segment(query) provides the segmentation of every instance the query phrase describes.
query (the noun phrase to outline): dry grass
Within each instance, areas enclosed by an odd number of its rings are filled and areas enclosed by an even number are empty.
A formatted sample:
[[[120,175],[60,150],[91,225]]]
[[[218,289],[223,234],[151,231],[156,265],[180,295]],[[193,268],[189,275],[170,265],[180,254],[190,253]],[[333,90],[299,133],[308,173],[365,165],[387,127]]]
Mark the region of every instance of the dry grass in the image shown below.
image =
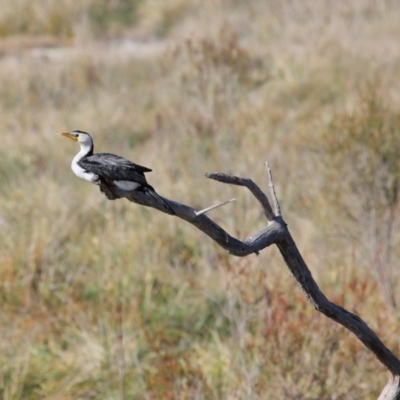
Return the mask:
[[[239,201],[211,213],[214,218],[236,236],[245,237],[265,224],[254,198],[241,190],[204,180],[205,171],[223,171],[251,177],[266,187],[265,159],[271,163],[284,215],[303,254],[324,292],[335,302],[361,315],[394,351],[400,354],[398,295],[398,163],[395,149],[399,148],[399,27],[400,5],[394,1],[262,1],[164,2],[156,0],[75,3],[48,1],[43,9],[23,0],[0,4],[0,33],[6,37],[0,45],[0,128],[3,136],[0,151],[0,294],[2,302],[0,341],[0,396],[6,400],[23,399],[343,399],[376,398],[388,378],[382,366],[347,332],[311,309],[287,272],[275,247],[258,256],[235,260],[184,222],[124,201],[108,202],[94,187],[74,177],[68,165],[77,148],[59,136],[63,130],[84,129],[94,134],[97,150],[115,152],[155,169],[148,179],[162,195],[201,207],[236,196]],[[155,52],[138,55],[116,41],[134,35],[165,37]],[[40,50],[34,46],[51,46],[68,43],[69,48]],[[371,221],[392,231],[372,229]]]

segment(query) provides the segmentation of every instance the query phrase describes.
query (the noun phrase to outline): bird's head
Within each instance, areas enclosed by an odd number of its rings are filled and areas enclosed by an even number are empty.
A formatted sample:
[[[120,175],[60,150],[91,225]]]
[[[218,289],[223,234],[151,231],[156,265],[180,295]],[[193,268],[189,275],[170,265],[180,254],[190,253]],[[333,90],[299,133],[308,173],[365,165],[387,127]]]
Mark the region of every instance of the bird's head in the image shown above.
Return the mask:
[[[91,147],[93,143],[91,136],[87,133],[79,130],[76,130],[69,133],[63,132],[62,135],[72,140],[77,142],[82,145]]]

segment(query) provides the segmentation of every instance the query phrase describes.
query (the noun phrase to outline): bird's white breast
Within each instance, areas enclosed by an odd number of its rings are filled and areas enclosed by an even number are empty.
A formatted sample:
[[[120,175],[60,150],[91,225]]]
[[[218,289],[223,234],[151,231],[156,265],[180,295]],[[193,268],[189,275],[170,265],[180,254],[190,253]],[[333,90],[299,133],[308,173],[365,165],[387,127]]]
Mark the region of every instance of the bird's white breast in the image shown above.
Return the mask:
[[[98,177],[95,173],[86,171],[81,167],[78,165],[77,161],[79,161],[81,157],[78,157],[79,153],[73,160],[71,164],[71,168],[75,175],[92,183],[97,183],[98,181]]]

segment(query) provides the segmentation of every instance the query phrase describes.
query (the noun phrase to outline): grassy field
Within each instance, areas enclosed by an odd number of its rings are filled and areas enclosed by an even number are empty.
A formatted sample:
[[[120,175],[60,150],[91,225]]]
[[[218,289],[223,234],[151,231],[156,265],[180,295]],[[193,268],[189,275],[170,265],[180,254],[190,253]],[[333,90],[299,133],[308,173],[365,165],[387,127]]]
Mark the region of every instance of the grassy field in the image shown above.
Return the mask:
[[[274,247],[244,259],[233,258],[184,221],[122,200],[108,202],[97,188],[75,177],[69,167],[78,146],[60,136],[61,132],[82,129],[93,134],[97,150],[119,154],[155,170],[147,179],[163,196],[200,208],[234,197],[237,201],[209,214],[235,237],[246,238],[265,225],[259,205],[246,191],[204,179],[205,171],[221,171],[251,178],[267,191],[266,160],[271,164],[284,218],[320,287],[331,300],[364,318],[390,349],[400,356],[399,326],[400,316],[400,222],[399,218],[400,152],[400,5],[397,1],[225,0],[203,2],[186,0],[50,1],[37,2],[0,0],[0,300],[0,397],[4,399],[146,399],[297,399],[375,399],[387,381],[387,371],[351,334],[310,308]]]

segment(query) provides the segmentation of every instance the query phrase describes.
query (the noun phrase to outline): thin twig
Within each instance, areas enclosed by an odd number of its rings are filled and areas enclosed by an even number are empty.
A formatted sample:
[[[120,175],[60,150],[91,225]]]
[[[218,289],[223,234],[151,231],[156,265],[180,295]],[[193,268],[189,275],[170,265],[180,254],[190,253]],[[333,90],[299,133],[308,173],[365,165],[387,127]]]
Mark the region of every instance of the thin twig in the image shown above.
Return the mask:
[[[277,198],[275,190],[273,181],[271,168],[269,166],[268,162],[265,162],[266,167],[268,172],[269,182],[269,186],[274,206],[276,216],[281,216],[281,211],[279,202]]]
[[[235,201],[236,199],[237,198],[233,198],[229,200],[218,204],[213,206],[211,206],[200,211],[195,211],[195,215],[198,216],[202,214],[208,213],[207,212],[220,207],[231,202]]]

